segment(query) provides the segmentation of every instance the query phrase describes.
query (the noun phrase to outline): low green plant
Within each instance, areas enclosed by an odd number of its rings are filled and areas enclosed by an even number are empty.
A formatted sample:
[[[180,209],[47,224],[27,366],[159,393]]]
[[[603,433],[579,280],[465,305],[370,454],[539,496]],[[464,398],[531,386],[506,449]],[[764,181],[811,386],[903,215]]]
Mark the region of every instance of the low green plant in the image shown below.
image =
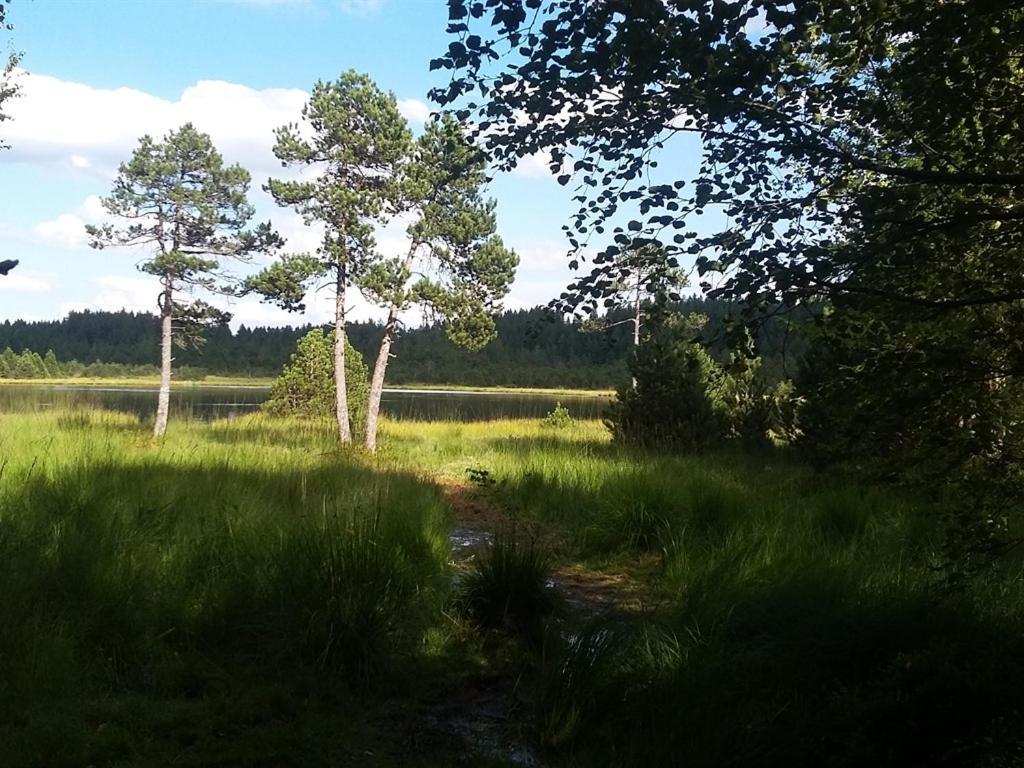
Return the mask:
[[[470,482],[474,485],[481,488],[489,488],[495,485],[497,482],[489,470],[483,468],[469,467],[465,471]]]
[[[533,640],[539,639],[542,633],[544,620],[555,607],[554,593],[549,585],[551,566],[549,557],[532,538],[526,538],[513,532],[500,532],[495,535],[485,552],[474,561],[472,568],[462,579],[457,598],[459,606],[479,627],[504,631]]]
[[[568,409],[559,402],[557,401],[554,409],[544,416],[541,420],[542,427],[549,429],[564,429],[574,425],[576,421],[571,415]]]

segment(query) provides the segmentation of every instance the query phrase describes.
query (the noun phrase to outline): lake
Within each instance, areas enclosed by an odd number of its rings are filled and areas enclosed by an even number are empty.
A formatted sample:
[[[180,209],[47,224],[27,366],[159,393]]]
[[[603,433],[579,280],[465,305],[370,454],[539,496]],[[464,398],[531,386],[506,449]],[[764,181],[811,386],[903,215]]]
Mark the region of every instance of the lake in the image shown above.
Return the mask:
[[[559,401],[576,419],[600,418],[609,400],[605,396],[536,394],[528,393],[452,391],[425,389],[385,389],[382,399],[382,412],[391,418],[436,421],[479,421],[506,418],[539,418],[551,411]],[[94,407],[151,417],[156,407],[157,391],[154,387],[108,387],[102,386],[13,384],[0,386],[0,413],[32,411],[59,408]],[[171,417],[204,420],[231,418],[257,410],[269,392],[269,387],[196,385],[171,391]]]

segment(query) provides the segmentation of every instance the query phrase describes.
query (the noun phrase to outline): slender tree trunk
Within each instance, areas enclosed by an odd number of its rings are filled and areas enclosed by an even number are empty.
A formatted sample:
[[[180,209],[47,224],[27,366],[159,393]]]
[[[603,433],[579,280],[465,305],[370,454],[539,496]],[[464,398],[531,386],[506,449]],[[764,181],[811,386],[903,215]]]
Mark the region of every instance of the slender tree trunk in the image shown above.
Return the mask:
[[[164,435],[168,424],[172,363],[173,323],[173,284],[170,278],[164,278],[164,288],[161,298],[161,376],[154,430],[154,437],[158,438]]]
[[[376,445],[379,411],[386,371],[390,356],[390,352],[398,322],[399,306],[392,303],[389,308],[389,312],[371,379],[365,427],[365,447],[372,452],[376,450]],[[403,263],[403,269],[409,269],[420,245],[415,239],[411,244]]]
[[[346,327],[345,318],[345,296],[347,277],[345,265],[338,265],[337,272],[335,314],[334,347],[336,415],[339,442],[343,444],[352,444],[352,435],[348,405],[345,360]]]
[[[393,304],[390,310],[374,367],[371,379],[365,429],[365,447],[372,452],[376,449],[377,428],[379,411],[386,371],[390,356],[390,349],[393,342],[398,318],[398,309]]]
[[[634,351],[640,345],[640,338],[642,311],[642,304],[640,291],[638,286],[635,302],[633,322],[633,345]],[[637,386],[637,381],[634,375],[631,380],[634,391]]]

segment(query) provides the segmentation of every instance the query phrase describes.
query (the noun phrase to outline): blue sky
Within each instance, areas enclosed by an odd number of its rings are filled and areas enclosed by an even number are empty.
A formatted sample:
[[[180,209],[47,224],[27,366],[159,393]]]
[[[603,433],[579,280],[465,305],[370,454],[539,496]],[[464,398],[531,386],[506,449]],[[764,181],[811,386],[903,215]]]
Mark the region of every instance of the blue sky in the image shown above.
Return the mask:
[[[444,0],[196,0],[192,2],[52,0],[15,0],[10,7],[13,46],[24,52],[21,96],[10,104],[11,121],[0,125],[0,135],[13,147],[0,155],[0,258],[19,258],[23,263],[0,284],[0,317],[50,318],[81,307],[153,309],[157,286],[133,266],[143,254],[112,250],[99,252],[87,248],[81,226],[101,215],[97,198],[108,193],[117,164],[128,156],[141,132],[162,133],[189,119],[211,134],[227,161],[241,163],[253,172],[254,187],[277,170],[269,151],[272,127],[298,118],[305,92],[316,79],[330,79],[350,68],[369,73],[382,87],[394,92],[415,131],[428,111],[426,92],[445,75],[429,72],[428,61],[446,48]],[[560,228],[570,210],[567,194],[536,159],[495,180],[492,193],[499,201],[500,234],[521,254],[522,266],[507,304],[516,308],[544,302],[561,292],[568,277]],[[279,325],[326,318],[326,297],[314,297],[305,315],[290,314],[251,300],[231,305],[237,323]],[[261,216],[280,226],[296,250],[311,247],[317,239],[292,213],[276,208],[257,189],[253,196]],[[397,240],[400,232],[381,232],[382,248]],[[357,306],[357,314],[373,316],[371,307]]]
[[[0,125],[0,134],[13,148],[0,153],[0,258],[20,258],[22,265],[0,284],[0,318],[52,319],[78,308],[153,310],[156,293],[154,281],[134,268],[143,254],[112,250],[97,252],[86,247],[82,226],[101,215],[97,197],[107,193],[118,162],[128,156],[141,133],[160,135],[188,120],[210,134],[226,158],[252,170],[255,188],[278,169],[270,151],[273,127],[298,118],[305,94],[316,79],[331,79],[350,67],[368,73],[384,88],[394,92],[414,131],[428,112],[426,92],[446,76],[428,71],[428,60],[447,48],[445,0],[195,0],[186,3],[155,0],[14,0],[10,10],[15,48],[24,51],[21,97],[10,105],[12,120]],[[495,179],[491,192],[498,200],[499,232],[520,254],[523,263],[507,306],[531,306],[557,296],[569,277],[561,228],[571,211],[570,192],[558,186],[538,157]],[[249,300],[231,305],[238,324],[285,324],[327,318],[326,297],[315,297],[305,316],[295,316]],[[261,218],[271,217],[297,251],[314,246],[318,238],[291,213],[277,208],[258,189],[253,196]],[[382,232],[382,248],[394,247],[400,232]],[[356,314],[372,316],[374,310],[360,305]]]

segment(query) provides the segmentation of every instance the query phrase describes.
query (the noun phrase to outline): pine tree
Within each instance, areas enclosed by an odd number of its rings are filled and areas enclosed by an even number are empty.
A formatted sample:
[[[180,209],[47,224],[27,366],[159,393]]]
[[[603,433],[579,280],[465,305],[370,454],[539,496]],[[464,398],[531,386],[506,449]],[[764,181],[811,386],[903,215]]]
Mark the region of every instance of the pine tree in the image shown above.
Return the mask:
[[[283,259],[247,281],[246,290],[262,293],[288,309],[302,309],[304,296],[311,283],[326,279],[334,292],[335,411],[340,443],[352,442],[345,373],[347,291],[377,257],[373,228],[394,199],[400,166],[408,154],[411,137],[393,94],[382,92],[369,77],[349,70],[333,82],[317,82],[302,113],[304,127],[289,125],[278,129],[274,153],[286,166],[319,170],[315,177],[296,181],[270,180],[267,187],[278,204],[295,208],[310,223],[324,226],[323,242],[315,255],[293,255]]]
[[[495,337],[494,315],[500,308],[500,300],[508,293],[519,258],[497,238],[494,202],[483,197],[480,191],[487,180],[485,158],[465,137],[459,124],[448,115],[430,121],[414,147],[402,177],[400,211],[415,218],[408,228],[409,248],[403,257],[392,259],[378,258],[359,281],[364,294],[389,311],[373,371],[365,430],[365,446],[372,451],[376,448],[377,422],[385,375],[402,312],[417,303],[430,315],[445,321],[449,338],[462,347],[478,350]]]
[[[141,271],[159,278],[161,288],[158,300],[161,328],[161,382],[153,435],[159,437],[166,431],[172,367],[172,345],[197,341],[199,331],[205,324],[226,322],[230,317],[207,302],[189,295],[197,289],[212,291],[224,290],[219,281],[225,257],[243,258],[254,250],[266,250],[282,243],[266,223],[253,231],[246,230],[254,212],[246,197],[251,175],[238,165],[225,166],[210,137],[187,124],[158,142],[144,135],[130,160],[121,165],[111,195],[102,201],[107,212],[122,223],[87,227],[93,248],[101,249],[110,246],[145,246],[153,249],[153,255],[139,266]]]

